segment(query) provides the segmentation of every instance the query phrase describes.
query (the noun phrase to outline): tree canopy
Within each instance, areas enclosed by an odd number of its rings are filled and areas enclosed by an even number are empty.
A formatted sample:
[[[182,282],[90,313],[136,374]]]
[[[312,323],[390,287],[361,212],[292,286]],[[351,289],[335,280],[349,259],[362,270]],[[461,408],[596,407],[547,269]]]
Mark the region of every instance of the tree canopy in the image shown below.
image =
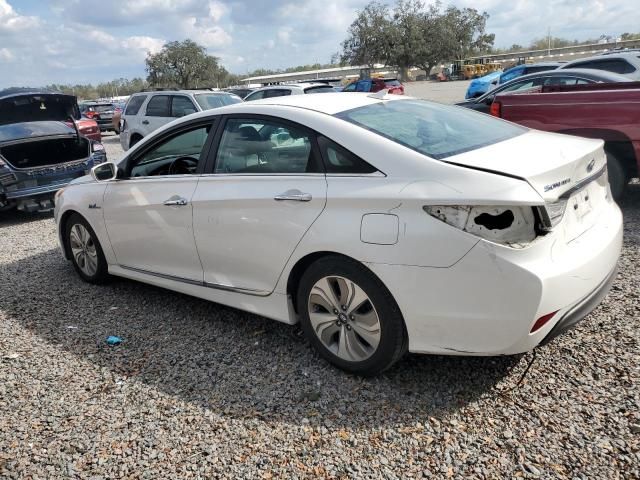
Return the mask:
[[[206,48],[188,39],[181,42],[175,41],[165,44],[160,52],[154,54],[148,53],[146,60],[146,67],[148,75],[147,80],[151,86],[160,87],[196,88],[201,87],[217,87],[226,83],[229,74],[225,68],[220,65],[217,57],[207,54]]]
[[[486,22],[489,17],[486,12],[481,13],[471,7],[461,9],[451,6],[445,9],[440,2],[427,5],[424,0],[398,0],[393,9],[376,0],[371,2],[361,10],[347,32],[347,37],[342,43],[341,61],[346,64],[372,66],[377,63],[396,66],[402,69],[416,66],[428,71],[440,61],[459,59],[488,50],[493,44],[495,36],[485,32]]]

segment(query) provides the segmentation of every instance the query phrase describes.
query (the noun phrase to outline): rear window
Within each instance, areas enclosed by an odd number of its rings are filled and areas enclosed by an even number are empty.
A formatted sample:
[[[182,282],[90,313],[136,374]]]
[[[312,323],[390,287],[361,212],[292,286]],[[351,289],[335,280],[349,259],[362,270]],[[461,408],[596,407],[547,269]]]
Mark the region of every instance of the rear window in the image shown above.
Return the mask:
[[[385,85],[391,87],[396,87],[401,85],[399,81],[396,79],[392,79],[388,80],[384,80]]]
[[[90,106],[90,110],[100,113],[102,113],[114,110],[114,106],[111,104],[105,104],[103,105],[98,105]]]
[[[400,100],[377,103],[338,113],[337,117],[371,131],[432,158],[441,159],[480,148],[512,138],[525,133],[528,129],[460,107],[453,107],[417,100]]]
[[[197,102],[203,110],[206,110],[220,107],[237,103],[242,103],[242,99],[236,95],[206,94],[196,94],[195,98]]]
[[[319,86],[311,87],[307,88],[304,90],[305,94],[326,93],[330,93],[335,92],[334,88],[328,85],[322,85],[324,86]]]
[[[636,68],[624,59],[605,59],[603,60],[596,60],[580,63],[571,64],[572,68],[583,68],[603,70],[620,74],[626,74],[635,72]]]
[[[132,96],[127,103],[125,111],[125,115],[137,115],[140,109],[146,98],[146,95],[138,95],[136,96]]]

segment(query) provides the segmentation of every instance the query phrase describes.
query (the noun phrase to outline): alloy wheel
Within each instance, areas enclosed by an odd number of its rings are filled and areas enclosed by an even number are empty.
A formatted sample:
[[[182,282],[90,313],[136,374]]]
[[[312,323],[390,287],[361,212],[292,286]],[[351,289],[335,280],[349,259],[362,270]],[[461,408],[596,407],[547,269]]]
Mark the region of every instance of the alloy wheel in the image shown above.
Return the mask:
[[[316,336],[328,350],[341,359],[352,362],[360,362],[366,360],[374,354],[380,342],[381,334],[381,326],[378,314],[371,300],[361,287],[351,280],[338,276],[326,276],[316,282],[310,292],[308,302],[308,309],[311,326]]]
[[[98,269],[98,256],[96,246],[90,233],[84,225],[78,223],[71,226],[69,237],[69,242],[74,260],[80,270],[89,277],[93,277],[96,273]]]

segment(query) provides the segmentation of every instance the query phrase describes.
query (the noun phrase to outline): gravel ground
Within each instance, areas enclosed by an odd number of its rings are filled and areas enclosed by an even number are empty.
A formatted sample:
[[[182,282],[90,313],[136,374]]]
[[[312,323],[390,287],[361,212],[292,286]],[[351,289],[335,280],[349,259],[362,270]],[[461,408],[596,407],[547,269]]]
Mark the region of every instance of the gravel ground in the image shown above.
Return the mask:
[[[491,358],[472,358],[408,355],[389,372],[373,380],[349,376],[321,361],[301,337],[298,329],[242,312],[145,285],[118,279],[101,288],[83,283],[57,250],[55,227],[51,216],[0,214],[0,478],[263,478],[550,478],[595,479],[640,478],[639,316],[640,312],[640,184],[634,184],[624,201],[625,241],[618,279],[606,300],[575,329],[539,350],[527,375],[521,379],[534,355]],[[117,135],[104,136],[109,155],[121,155]],[[105,338],[116,334],[124,339],[120,346],[107,347]]]

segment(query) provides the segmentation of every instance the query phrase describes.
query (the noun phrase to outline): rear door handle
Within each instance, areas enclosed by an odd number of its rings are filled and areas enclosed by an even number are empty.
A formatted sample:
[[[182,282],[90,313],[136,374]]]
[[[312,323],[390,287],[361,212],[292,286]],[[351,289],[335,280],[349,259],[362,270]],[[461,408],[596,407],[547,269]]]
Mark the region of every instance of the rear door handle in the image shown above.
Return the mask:
[[[164,200],[164,205],[167,206],[184,206],[188,204],[188,202],[186,198],[174,196],[165,201]]]
[[[141,123],[145,125],[148,125],[149,123],[149,121],[147,120],[143,120]]]
[[[312,195],[308,193],[304,193],[298,190],[290,190],[275,196],[273,200],[280,201],[293,201],[308,202],[312,200]]]

